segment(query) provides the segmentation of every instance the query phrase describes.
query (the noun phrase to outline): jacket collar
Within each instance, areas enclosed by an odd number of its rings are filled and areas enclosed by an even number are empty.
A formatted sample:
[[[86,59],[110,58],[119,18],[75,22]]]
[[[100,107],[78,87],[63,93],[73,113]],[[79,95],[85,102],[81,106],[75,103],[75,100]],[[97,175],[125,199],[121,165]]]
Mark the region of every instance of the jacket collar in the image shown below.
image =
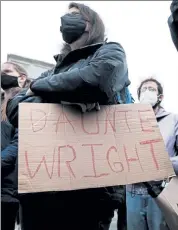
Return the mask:
[[[86,55],[86,57],[96,52],[96,50],[106,43],[107,42],[100,42],[102,43],[98,43],[82,47],[78,49],[74,50],[70,52],[64,57],[63,58],[61,54],[59,54],[55,55],[54,58],[57,64],[58,63],[59,65],[59,61],[61,63],[65,61],[63,60],[67,60],[72,57],[75,59],[72,61],[76,61],[80,59],[85,57]]]

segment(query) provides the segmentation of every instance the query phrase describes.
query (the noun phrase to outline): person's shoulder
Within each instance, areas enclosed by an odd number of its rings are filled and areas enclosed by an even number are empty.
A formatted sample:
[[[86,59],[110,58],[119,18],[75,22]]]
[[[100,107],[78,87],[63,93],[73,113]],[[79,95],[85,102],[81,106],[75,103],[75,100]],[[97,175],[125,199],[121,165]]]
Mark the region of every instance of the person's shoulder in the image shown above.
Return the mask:
[[[104,43],[100,48],[99,51],[101,51],[107,53],[108,53],[108,55],[112,52],[113,55],[117,55],[118,57],[118,55],[126,57],[125,56],[125,51],[121,44],[116,42],[108,42]]]
[[[114,47],[115,48],[119,48],[123,49],[123,47],[120,43],[111,41],[105,43],[106,45],[107,46]]]
[[[178,123],[178,114],[177,113],[173,113],[174,118],[176,123]]]
[[[169,116],[170,117],[171,117],[174,123],[177,124],[178,124],[178,114],[176,113],[171,113],[170,111]]]
[[[173,118],[173,121],[176,132],[177,134],[178,128],[178,114],[174,113],[171,113]]]

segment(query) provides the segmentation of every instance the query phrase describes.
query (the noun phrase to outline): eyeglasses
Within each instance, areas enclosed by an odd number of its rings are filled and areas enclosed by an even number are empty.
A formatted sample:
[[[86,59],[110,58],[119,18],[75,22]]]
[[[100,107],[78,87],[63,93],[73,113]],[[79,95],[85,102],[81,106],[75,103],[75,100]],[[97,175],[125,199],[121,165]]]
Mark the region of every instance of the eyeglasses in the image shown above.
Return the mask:
[[[147,90],[152,92],[156,92],[158,90],[154,88],[150,86],[151,87],[146,87],[146,86],[142,88],[141,91],[141,92],[145,92]]]

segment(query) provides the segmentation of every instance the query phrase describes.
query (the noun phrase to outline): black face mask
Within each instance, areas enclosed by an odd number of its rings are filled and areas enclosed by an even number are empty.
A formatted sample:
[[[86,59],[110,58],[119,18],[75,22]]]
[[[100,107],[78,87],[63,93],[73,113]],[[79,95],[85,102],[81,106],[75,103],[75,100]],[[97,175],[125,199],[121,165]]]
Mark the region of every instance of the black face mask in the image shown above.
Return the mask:
[[[85,31],[86,25],[86,21],[83,17],[82,15],[78,14],[67,14],[62,17],[61,18],[61,25],[60,30],[62,33],[63,39],[66,43],[70,44],[74,42],[80,38]]]
[[[6,73],[2,73],[1,76],[1,86],[3,90],[6,90],[14,87],[18,87],[19,86],[18,83],[18,77],[13,76],[5,74]]]

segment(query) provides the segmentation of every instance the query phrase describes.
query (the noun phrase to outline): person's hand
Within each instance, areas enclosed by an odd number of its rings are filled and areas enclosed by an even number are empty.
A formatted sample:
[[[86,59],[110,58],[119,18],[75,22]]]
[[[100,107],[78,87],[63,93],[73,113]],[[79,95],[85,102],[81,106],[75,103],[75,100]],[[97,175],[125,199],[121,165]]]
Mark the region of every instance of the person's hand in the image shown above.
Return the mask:
[[[29,88],[26,93],[26,96],[33,96],[34,94],[31,90],[30,88]]]
[[[83,113],[92,111],[93,110],[99,111],[100,110],[100,106],[98,102],[96,103],[85,104],[79,103],[75,103],[78,104],[81,108]]]
[[[97,111],[101,110],[100,109],[99,103],[93,103],[91,104],[86,104],[86,111],[90,111],[94,109]]]
[[[76,105],[80,106],[80,107],[82,111],[82,113],[85,113],[95,109],[97,111],[101,110],[100,109],[100,106],[98,102],[96,103],[92,103],[88,104],[71,102],[61,101],[61,104],[68,105],[73,105],[71,104]]]

